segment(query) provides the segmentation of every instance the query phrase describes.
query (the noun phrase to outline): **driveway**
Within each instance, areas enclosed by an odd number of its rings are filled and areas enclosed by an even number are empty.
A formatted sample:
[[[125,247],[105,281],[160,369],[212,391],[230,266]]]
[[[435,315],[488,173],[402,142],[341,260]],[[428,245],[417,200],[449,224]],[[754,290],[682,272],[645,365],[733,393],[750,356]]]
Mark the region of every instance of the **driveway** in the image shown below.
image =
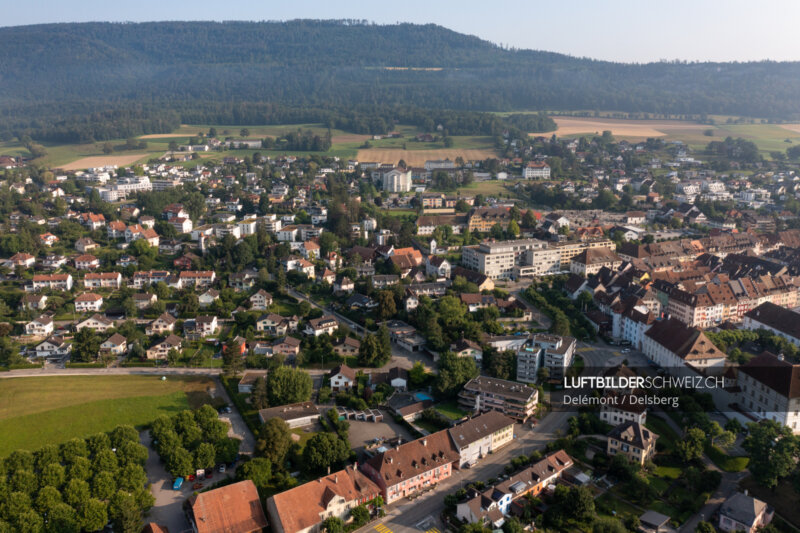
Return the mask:
[[[155,500],[154,505],[148,513],[147,520],[168,528],[171,533],[180,533],[191,531],[191,527],[183,511],[182,506],[185,500],[192,495],[191,483],[184,483],[181,489],[177,491],[172,490],[172,477],[165,469],[156,451],[151,448],[151,438],[148,431],[142,431],[140,435],[140,441],[148,450],[148,457],[145,467],[150,488]]]
[[[233,404],[227,392],[218,379],[215,379],[216,387],[212,395],[222,397],[231,407],[231,413],[225,414],[220,414],[220,419],[227,421],[230,425],[228,436],[238,438],[242,440],[240,447],[240,454],[244,456],[252,456],[255,449],[256,439]]]

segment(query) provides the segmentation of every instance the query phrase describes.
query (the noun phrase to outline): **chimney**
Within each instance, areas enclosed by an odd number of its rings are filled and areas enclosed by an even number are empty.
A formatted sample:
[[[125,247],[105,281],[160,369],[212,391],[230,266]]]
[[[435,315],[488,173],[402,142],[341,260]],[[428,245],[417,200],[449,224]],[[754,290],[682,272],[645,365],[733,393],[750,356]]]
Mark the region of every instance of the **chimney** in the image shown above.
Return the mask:
[[[422,442],[421,440],[423,446],[427,446],[427,439],[425,438],[426,439],[422,439]]]
[[[330,466],[328,466],[327,469],[327,475],[330,475]]]
[[[783,353],[781,353],[777,355],[777,359],[780,361],[784,361],[785,359],[785,357]]]

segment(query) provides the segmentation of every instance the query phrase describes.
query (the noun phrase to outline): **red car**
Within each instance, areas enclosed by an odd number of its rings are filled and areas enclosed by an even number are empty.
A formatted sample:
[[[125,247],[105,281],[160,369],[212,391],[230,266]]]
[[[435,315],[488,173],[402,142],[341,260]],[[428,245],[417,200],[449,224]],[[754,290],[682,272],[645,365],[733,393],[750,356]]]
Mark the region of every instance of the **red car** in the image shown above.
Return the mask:
[[[195,475],[190,475],[185,479],[190,482],[194,482],[196,479]]]

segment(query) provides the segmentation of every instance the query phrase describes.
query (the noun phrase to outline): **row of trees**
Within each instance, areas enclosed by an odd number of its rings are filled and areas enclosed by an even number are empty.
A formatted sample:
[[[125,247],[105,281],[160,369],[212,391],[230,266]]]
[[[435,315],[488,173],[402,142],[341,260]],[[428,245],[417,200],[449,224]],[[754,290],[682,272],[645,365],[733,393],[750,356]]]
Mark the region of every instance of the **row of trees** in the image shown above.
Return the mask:
[[[197,470],[211,468],[216,464],[233,462],[238,454],[240,440],[227,437],[228,425],[219,419],[216,411],[208,404],[195,411],[185,410],[172,417],[162,415],[152,422],[150,432],[155,444],[155,448],[164,462],[168,472],[175,477],[185,477],[192,474]]]
[[[49,445],[33,452],[15,451],[0,463],[0,531],[63,533],[101,530],[110,520],[114,525],[114,530],[126,533],[139,533],[144,512],[155,503],[147,485],[147,478],[143,467],[148,455],[147,449],[139,443],[139,434],[132,426],[119,426],[108,434],[102,433],[83,439],[72,439],[59,446]]]

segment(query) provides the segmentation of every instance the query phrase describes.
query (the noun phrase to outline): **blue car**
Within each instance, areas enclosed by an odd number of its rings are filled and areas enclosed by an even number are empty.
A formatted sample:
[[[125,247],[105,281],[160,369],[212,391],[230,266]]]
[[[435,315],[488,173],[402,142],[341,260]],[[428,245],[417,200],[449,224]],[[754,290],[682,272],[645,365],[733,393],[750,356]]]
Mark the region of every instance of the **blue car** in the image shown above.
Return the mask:
[[[181,487],[184,481],[184,477],[180,477],[176,478],[173,484],[173,490],[180,490]]]

